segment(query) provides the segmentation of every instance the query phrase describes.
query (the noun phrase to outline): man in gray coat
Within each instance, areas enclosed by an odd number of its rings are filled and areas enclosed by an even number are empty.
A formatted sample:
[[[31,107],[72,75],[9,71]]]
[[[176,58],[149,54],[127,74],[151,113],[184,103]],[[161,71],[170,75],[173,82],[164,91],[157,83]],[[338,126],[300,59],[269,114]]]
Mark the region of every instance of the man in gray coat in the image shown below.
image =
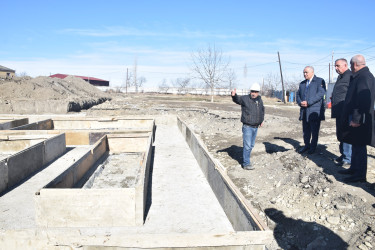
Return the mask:
[[[343,111],[343,107],[348,88],[349,86],[350,78],[352,75],[351,71],[348,68],[347,60],[343,58],[335,60],[335,68],[337,73],[339,74],[336,82],[334,86],[331,98],[332,108],[331,113],[331,117],[336,119],[336,134],[338,135],[340,134],[339,127],[341,116]],[[341,155],[337,158],[335,160],[338,165],[345,166],[351,166],[352,145],[344,142],[340,141],[339,148]]]

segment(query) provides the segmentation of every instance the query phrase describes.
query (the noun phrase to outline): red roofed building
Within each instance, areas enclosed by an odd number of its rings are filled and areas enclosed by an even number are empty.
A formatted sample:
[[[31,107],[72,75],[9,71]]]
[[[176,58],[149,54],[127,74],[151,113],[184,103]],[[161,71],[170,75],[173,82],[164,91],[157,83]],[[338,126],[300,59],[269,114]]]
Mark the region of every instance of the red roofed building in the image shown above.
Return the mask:
[[[80,78],[86,81],[95,86],[109,86],[109,81],[104,80],[92,77],[82,76],[80,76],[74,75],[72,76]],[[66,78],[66,77],[70,75],[66,74],[53,74],[55,75],[50,75],[50,77],[54,77],[62,79]]]

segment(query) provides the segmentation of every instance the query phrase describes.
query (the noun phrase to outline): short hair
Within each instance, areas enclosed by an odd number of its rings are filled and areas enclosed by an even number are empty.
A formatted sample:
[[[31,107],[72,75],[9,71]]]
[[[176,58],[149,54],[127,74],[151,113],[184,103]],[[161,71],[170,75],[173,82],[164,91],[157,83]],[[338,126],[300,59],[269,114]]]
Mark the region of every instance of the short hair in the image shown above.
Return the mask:
[[[351,64],[355,63],[359,66],[366,65],[366,63],[365,59],[363,55],[356,55],[352,57],[350,62]]]
[[[312,70],[312,72],[314,72],[314,68],[311,66],[306,66],[305,69],[308,68]]]
[[[348,64],[346,59],[344,58],[340,58],[335,60],[335,65],[337,61],[343,61],[347,64]]]

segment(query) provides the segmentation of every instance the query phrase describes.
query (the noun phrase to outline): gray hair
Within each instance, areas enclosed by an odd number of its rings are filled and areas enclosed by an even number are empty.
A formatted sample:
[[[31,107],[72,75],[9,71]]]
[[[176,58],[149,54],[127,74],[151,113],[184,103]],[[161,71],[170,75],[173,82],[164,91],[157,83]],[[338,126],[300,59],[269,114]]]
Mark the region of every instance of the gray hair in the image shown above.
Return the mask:
[[[344,58],[340,58],[335,60],[335,65],[337,61],[344,61],[347,65],[347,60]]]
[[[363,55],[356,55],[352,57],[350,62],[351,64],[355,63],[359,66],[366,65],[366,63],[365,59]]]
[[[313,71],[311,72],[314,72],[314,68],[311,66],[306,66],[305,69],[308,68],[311,70]]]

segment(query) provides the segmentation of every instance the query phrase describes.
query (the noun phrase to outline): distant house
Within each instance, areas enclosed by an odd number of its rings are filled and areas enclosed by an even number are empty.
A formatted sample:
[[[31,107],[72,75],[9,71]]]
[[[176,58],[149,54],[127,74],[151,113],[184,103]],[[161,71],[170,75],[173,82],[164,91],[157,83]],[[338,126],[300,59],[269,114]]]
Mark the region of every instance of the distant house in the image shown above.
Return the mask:
[[[0,65],[0,78],[13,78],[15,75],[15,70],[10,69],[6,67]]]
[[[92,77],[82,76],[80,76],[74,75],[72,76],[80,78],[86,81],[95,86],[109,86],[109,81],[104,80]],[[54,77],[62,79],[66,78],[66,77],[70,75],[66,74],[53,74],[55,75],[50,75],[50,77]]]

